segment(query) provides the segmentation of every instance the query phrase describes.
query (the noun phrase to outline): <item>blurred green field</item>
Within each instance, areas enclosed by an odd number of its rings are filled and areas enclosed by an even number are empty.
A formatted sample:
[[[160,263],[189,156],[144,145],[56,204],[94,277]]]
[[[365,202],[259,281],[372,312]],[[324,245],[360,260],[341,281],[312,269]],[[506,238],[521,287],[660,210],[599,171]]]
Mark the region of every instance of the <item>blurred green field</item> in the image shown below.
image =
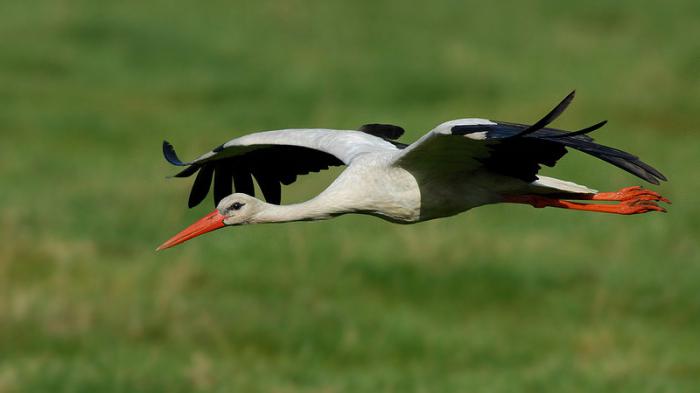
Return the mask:
[[[616,1],[499,3],[446,1],[415,7],[400,1],[143,2],[49,1],[2,2],[0,14],[0,392],[700,392],[700,210],[699,205],[700,1],[664,2]],[[190,211],[185,207],[190,181],[164,179],[175,171],[161,159],[160,142],[168,138],[187,159],[236,136],[252,131],[291,127],[353,128],[372,121],[404,125],[409,142],[446,119],[475,116],[522,122],[534,121],[574,87],[579,96],[557,126],[576,128],[608,118],[609,125],[595,134],[599,141],[631,151],[663,171],[671,181],[655,188],[674,200],[669,213],[626,217],[513,206],[490,206],[448,219],[411,226],[393,225],[374,218],[348,216],[325,222],[228,228],[159,254],[153,251],[157,245],[212,208],[210,202]],[[640,183],[638,178],[574,152],[548,173],[606,191]],[[334,173],[304,178],[288,190],[284,200],[303,200],[325,187]]]

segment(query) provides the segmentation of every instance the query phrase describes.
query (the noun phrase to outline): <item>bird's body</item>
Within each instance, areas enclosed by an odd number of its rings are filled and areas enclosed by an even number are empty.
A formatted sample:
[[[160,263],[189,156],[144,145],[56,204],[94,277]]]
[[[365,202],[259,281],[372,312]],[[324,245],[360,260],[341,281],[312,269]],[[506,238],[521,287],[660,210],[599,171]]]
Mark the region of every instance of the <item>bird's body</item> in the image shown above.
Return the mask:
[[[624,189],[616,193],[598,193],[593,189],[570,182],[538,175],[540,165],[553,166],[569,147],[591,154],[655,184],[666,179],[659,172],[629,153],[597,144],[585,134],[601,127],[605,122],[571,133],[544,127],[564,110],[573,97],[573,92],[544,118],[531,126],[480,119],[459,119],[443,123],[411,145],[394,141],[404,131],[396,126],[374,124],[363,126],[360,130],[296,129],[260,132],[233,139],[189,163],[180,162],[170,144],[164,141],[164,154],[171,164],[187,167],[175,177],[186,177],[198,172],[189,200],[190,208],[205,199],[213,179],[216,210],[158,248],[167,248],[214,229],[229,225],[318,220],[349,213],[373,215],[395,223],[409,224],[454,215],[482,205],[504,202],[525,203],[537,207],[551,206],[582,210],[629,214],[664,210],[655,202],[667,200],[656,193],[636,187]],[[346,169],[318,196],[302,203],[281,205],[280,184],[289,185],[300,175],[338,165],[347,165]],[[571,199],[619,201],[617,205],[584,204],[567,201]],[[267,202],[254,198],[254,177]]]

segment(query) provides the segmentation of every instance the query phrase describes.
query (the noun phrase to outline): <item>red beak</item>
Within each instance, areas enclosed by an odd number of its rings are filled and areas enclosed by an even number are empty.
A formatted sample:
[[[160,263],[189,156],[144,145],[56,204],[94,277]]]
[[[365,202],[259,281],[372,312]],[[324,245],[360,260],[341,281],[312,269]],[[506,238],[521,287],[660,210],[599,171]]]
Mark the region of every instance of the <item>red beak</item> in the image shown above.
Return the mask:
[[[224,221],[225,217],[215,210],[194,223],[164,243],[155,250],[158,251],[172,247],[193,238],[208,232],[221,228],[225,226]]]

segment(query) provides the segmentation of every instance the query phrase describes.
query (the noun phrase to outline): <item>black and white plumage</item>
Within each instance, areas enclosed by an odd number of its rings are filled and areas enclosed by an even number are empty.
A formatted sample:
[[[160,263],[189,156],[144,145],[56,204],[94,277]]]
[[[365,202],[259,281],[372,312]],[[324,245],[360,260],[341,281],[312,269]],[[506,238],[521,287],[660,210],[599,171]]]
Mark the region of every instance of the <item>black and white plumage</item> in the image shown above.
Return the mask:
[[[212,184],[216,209],[206,221],[217,227],[253,223],[325,219],[347,213],[371,214],[397,223],[413,223],[456,214],[484,204],[504,202],[525,203],[538,207],[550,206],[584,210],[629,214],[663,210],[656,202],[667,200],[656,193],[638,188],[621,190],[617,193],[599,193],[585,186],[539,175],[541,165],[553,166],[572,148],[601,159],[653,184],[666,179],[661,173],[632,154],[596,143],[588,134],[605,125],[604,121],[577,131],[569,132],[546,127],[564,111],[574,97],[573,92],[533,126],[482,119],[459,119],[443,123],[410,145],[396,141],[403,133],[403,129],[394,125],[368,124],[358,130],[294,129],[254,133],[231,140],[190,162],[181,162],[169,142],[164,142],[163,151],[167,161],[178,166],[187,166],[174,177],[196,176],[189,199],[189,207],[195,206],[204,200]],[[281,206],[281,186],[293,183],[298,176],[340,165],[348,166],[330,186],[315,198],[304,203]],[[616,205],[585,204],[569,202],[564,199],[614,200],[621,202]],[[166,248],[193,237],[191,227],[160,247]],[[267,203],[255,198],[253,180],[257,181]]]

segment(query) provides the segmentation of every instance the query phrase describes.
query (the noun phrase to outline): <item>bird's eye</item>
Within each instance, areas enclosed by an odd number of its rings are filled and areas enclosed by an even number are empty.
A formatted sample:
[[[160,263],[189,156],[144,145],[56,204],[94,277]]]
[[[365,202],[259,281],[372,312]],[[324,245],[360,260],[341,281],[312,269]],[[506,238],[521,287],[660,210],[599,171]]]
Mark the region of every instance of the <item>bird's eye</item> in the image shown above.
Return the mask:
[[[239,202],[235,202],[234,204],[233,202],[232,209],[237,210],[241,209],[241,208],[245,205]]]

